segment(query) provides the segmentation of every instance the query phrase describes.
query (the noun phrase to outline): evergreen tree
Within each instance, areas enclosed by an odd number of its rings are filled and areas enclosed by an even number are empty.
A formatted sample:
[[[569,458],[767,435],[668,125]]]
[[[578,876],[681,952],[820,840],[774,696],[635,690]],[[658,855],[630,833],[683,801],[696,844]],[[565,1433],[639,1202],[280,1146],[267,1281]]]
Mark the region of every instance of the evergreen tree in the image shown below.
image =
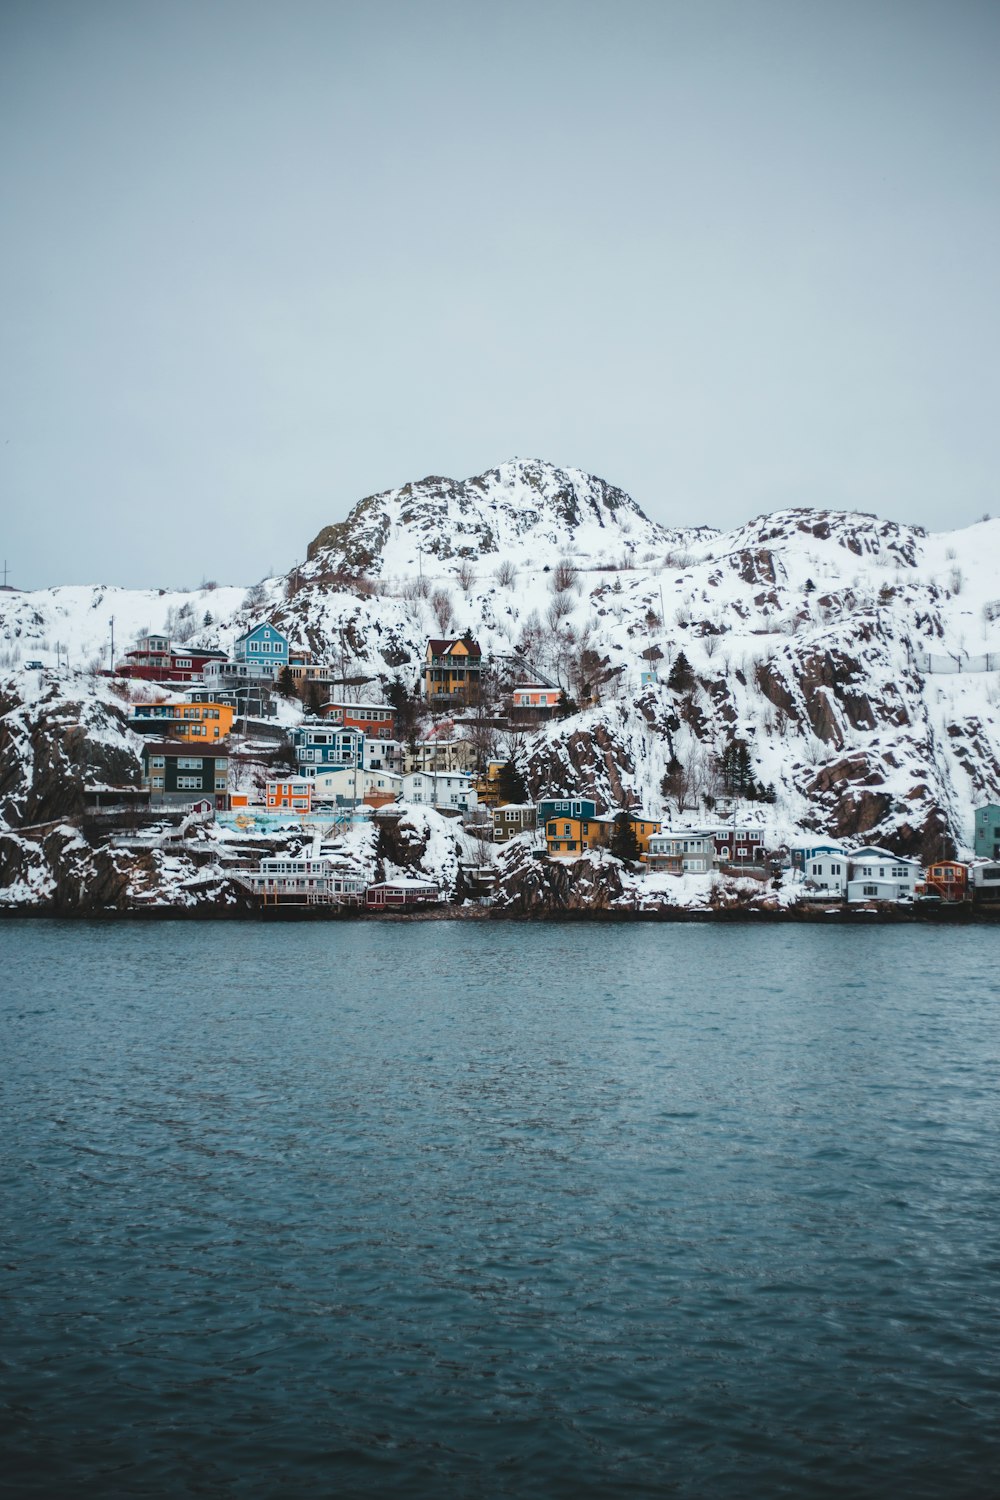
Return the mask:
[[[579,704],[568,696],[564,690],[562,690],[556,706],[556,713],[559,718],[567,718],[579,712]]]
[[[680,651],[674,661],[667,680],[667,686],[674,692],[685,692],[691,689],[694,684],[693,673],[689,662],[684,653]]]
[[[622,810],[617,814],[609,845],[610,852],[618,858],[627,862],[636,862],[639,857],[639,847],[631,817],[627,811]]]
[[[497,778],[498,799],[501,804],[511,803],[522,804],[529,802],[529,792],[525,779],[513,761],[509,758],[500,768]]]
[[[289,667],[286,663],[282,668],[277,680],[276,687],[278,693],[285,698],[291,698],[296,696],[296,687]]]
[[[321,715],[322,702],[318,687],[315,681],[310,681],[308,689],[307,706],[307,713],[317,717]]]

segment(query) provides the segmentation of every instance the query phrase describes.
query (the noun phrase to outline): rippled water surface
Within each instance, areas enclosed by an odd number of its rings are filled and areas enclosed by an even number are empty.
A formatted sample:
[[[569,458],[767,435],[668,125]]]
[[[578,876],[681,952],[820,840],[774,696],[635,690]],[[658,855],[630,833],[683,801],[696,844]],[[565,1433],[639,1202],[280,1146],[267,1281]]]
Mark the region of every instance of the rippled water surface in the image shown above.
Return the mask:
[[[98,926],[10,921],[0,926],[2,1105],[0,1124],[0,1493],[23,1495],[392,1496],[986,1496],[1000,1494],[1000,932],[968,931],[475,924]]]

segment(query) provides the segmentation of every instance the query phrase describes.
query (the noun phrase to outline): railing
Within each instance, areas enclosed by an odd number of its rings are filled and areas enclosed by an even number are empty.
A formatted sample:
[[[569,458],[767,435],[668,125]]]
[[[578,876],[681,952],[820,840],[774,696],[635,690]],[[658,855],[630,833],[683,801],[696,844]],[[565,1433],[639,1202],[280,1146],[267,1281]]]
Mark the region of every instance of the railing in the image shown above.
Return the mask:
[[[1000,671],[1000,653],[989,653],[982,655],[972,656],[964,652],[960,652],[953,655],[932,655],[928,653],[916,653],[914,659],[919,671],[928,674],[950,674]]]

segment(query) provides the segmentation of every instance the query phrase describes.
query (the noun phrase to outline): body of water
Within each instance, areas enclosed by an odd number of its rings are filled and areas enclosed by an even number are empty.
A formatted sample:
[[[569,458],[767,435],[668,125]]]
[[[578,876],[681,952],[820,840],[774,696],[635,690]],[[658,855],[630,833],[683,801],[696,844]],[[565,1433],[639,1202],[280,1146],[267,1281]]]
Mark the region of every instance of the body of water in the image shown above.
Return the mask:
[[[0,1493],[16,1495],[397,1496],[994,1496],[1000,1488],[1000,944],[993,930],[429,923],[97,925],[33,921],[0,924],[0,1448]]]

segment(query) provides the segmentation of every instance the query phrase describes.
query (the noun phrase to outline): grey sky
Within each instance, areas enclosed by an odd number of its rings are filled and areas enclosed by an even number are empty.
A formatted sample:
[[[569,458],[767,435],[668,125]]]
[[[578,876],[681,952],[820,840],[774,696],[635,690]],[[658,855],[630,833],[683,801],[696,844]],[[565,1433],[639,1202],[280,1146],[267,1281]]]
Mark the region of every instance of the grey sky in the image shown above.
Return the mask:
[[[942,529],[999,509],[1000,4],[869,0],[605,0],[214,3],[210,0],[6,0],[0,11],[0,181],[5,223],[0,245],[0,547],[21,586],[93,580],[141,585],[251,580],[300,558],[311,536],[365,494],[434,472],[463,477],[519,454],[580,466],[623,486],[662,523],[730,525],[786,503],[856,507]]]

